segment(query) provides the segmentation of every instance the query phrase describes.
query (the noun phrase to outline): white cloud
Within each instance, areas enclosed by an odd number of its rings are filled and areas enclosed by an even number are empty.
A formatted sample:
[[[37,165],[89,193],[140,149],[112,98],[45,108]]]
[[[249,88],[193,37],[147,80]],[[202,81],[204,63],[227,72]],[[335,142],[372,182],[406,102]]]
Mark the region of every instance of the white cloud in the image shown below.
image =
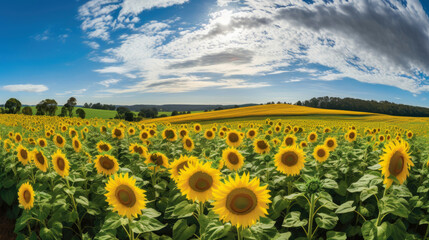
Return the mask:
[[[43,92],[48,90],[48,87],[44,85],[23,84],[17,84],[15,85],[6,85],[2,87],[2,89],[7,91],[14,92],[37,92],[35,93]]]
[[[418,0],[409,0],[405,6],[400,0],[381,1],[377,0],[357,1],[345,1],[335,0],[329,3],[323,0],[315,0],[312,5],[299,0],[281,1],[246,0],[232,10],[224,9],[211,13],[207,22],[192,26],[180,25],[180,30],[171,19],[150,22],[135,28],[136,16],[143,11],[156,7],[172,6],[170,4],[184,4],[185,0],[169,1],[156,1],[160,5],[154,6],[154,1],[91,0],[80,9],[80,15],[84,21],[82,27],[90,37],[98,36],[103,39],[109,39],[111,30],[127,27],[129,31],[115,40],[120,45],[103,51],[100,61],[108,65],[94,71],[141,79],[137,86],[129,86],[124,89],[110,89],[119,92],[158,91],[174,92],[189,91],[207,87],[224,88],[228,85],[237,86],[234,81],[219,80],[217,84],[214,79],[236,79],[245,76],[259,76],[293,72],[308,75],[308,79],[331,81],[346,78],[352,78],[362,82],[390,85],[415,93],[429,91],[429,87],[426,83],[429,75],[429,37],[426,31],[429,27],[429,19]],[[202,79],[194,76],[202,74],[216,74],[216,78]],[[218,0],[218,6],[227,6],[234,1]],[[158,88],[153,87],[159,82]]]
[[[119,81],[120,83],[120,79],[107,79],[109,80],[104,80],[97,83],[106,87],[110,87],[110,86],[118,83]]]
[[[88,90],[86,89],[79,89],[77,90],[73,90],[67,91],[60,93],[56,93],[56,95],[61,96],[68,95],[72,95],[79,96],[86,92]]]
[[[45,41],[49,39],[50,31],[48,30],[46,30],[42,33],[38,34],[32,37],[36,40],[39,41]]]
[[[85,45],[86,44],[93,49],[98,49],[100,46],[97,42],[93,41],[84,41]]]

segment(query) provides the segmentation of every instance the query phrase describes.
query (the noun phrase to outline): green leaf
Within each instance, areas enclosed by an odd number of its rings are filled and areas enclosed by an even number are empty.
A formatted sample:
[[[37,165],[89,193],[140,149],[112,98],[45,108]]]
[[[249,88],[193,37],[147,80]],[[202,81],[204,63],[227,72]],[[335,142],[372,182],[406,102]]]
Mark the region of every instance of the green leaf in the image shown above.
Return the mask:
[[[190,226],[188,226],[186,219],[180,219],[174,224],[173,229],[173,239],[176,240],[186,240],[191,238],[194,234],[196,229],[196,225],[194,224]]]
[[[3,189],[0,193],[1,198],[10,206],[12,205],[14,201],[17,197],[17,192],[15,188],[10,188],[6,189]]]
[[[399,219],[395,222],[396,223],[390,225],[390,229],[391,233],[390,237],[394,240],[399,240],[406,239],[407,231],[407,229],[403,222]]]
[[[39,234],[41,239],[44,240],[48,240],[55,239],[55,236],[51,230],[45,227],[41,228],[41,229]]]
[[[379,207],[382,215],[390,213],[400,217],[407,218],[409,214],[408,206],[408,202],[405,199],[392,196],[386,196],[381,199],[380,198]]]
[[[157,220],[158,219],[148,217],[143,215],[139,220],[135,221],[132,222],[131,226],[132,230],[136,233],[140,233],[153,232],[157,231],[167,226],[167,224],[163,224]]]
[[[32,217],[31,214],[28,213],[28,211],[24,211],[20,217],[16,220],[14,232],[17,233],[19,232],[27,226],[27,224],[28,220]]]
[[[381,177],[370,174],[367,174],[363,176],[356,182],[351,184],[349,188],[347,189],[348,191],[353,193],[356,192],[361,192],[365,189],[370,188],[368,187],[374,186],[382,182],[383,181]]]
[[[352,206],[354,202],[355,201],[348,201],[339,206],[337,210],[336,209],[335,213],[340,214],[342,214],[352,212],[357,208],[353,206]]]
[[[337,182],[331,179],[324,179],[320,182],[322,182],[322,187],[328,189],[338,189],[338,185]]]
[[[175,206],[173,212],[172,216],[176,217],[177,218],[185,218],[193,215],[193,214],[196,209],[196,204],[192,203],[190,203],[186,200],[179,203],[179,204]]]
[[[360,195],[360,198],[362,202],[364,201],[373,195],[378,193],[378,188],[377,186],[373,186],[369,188],[367,188],[363,190],[362,191]]]
[[[215,220],[215,221],[210,222],[205,229],[204,233],[203,231],[203,236],[206,236],[202,239],[211,240],[213,240],[220,239],[224,237],[230,232],[231,228],[232,227],[230,223],[225,223],[225,224],[216,219]]]
[[[89,206],[89,202],[87,198],[83,196],[79,196],[79,198],[75,199],[77,203],[83,205],[81,206],[87,207]]]
[[[145,216],[153,218],[159,217],[161,214],[161,213],[152,208],[147,208],[142,210],[142,215]]]
[[[285,197],[285,199],[292,200],[293,200],[299,197],[304,195],[304,193],[293,193],[295,194],[291,194]]]
[[[373,165],[368,167],[368,169],[373,170],[377,170],[381,168],[381,165],[377,163],[378,164]]]
[[[375,223],[376,219],[368,221],[367,221],[363,224],[361,229],[362,233],[363,236],[365,240],[376,240],[377,238],[377,229],[375,225]]]
[[[284,227],[299,227],[307,225],[308,221],[306,219],[300,220],[300,217],[301,213],[297,211],[292,211],[294,212],[291,212],[286,216],[282,225]]]
[[[246,239],[250,239],[261,240],[259,239],[266,240],[270,240],[274,238],[277,233],[277,229],[274,226],[275,222],[268,218],[262,217],[261,217],[259,222],[258,222],[251,227],[245,230],[247,230],[248,231],[243,231],[243,237]]]
[[[274,197],[271,206],[270,217],[273,219],[275,219],[279,217],[284,209],[286,209],[289,204],[289,202],[285,200],[282,196],[278,195]]]
[[[116,229],[121,226],[121,223],[119,215],[115,213],[110,213],[105,217],[105,221],[102,227],[103,230],[111,230]]]
[[[318,213],[316,214],[320,217],[316,217],[315,222],[316,220],[317,225],[321,228],[329,230],[334,228],[336,226],[338,219],[338,217],[323,213]]]
[[[347,238],[347,237],[346,233],[342,232],[328,231],[326,236],[327,238],[325,239],[330,240],[346,240]]]
[[[287,232],[283,233],[277,233],[277,235],[272,239],[275,240],[289,240],[292,234],[291,232]]]

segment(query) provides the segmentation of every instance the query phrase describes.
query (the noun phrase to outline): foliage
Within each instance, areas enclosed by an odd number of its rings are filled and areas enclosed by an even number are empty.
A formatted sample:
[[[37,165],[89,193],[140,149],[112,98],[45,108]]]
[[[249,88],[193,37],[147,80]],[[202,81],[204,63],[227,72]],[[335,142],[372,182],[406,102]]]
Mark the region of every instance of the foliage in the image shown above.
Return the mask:
[[[7,100],[4,107],[6,111],[6,113],[15,114],[19,112],[21,108],[21,102],[15,98],[11,98]]]

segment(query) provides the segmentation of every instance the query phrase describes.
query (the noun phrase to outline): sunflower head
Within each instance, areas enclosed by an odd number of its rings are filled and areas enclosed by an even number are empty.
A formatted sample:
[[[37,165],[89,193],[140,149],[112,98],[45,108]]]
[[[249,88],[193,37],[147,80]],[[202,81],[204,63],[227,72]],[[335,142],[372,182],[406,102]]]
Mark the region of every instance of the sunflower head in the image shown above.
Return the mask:
[[[215,134],[213,130],[211,129],[207,129],[205,132],[204,137],[209,140],[211,140],[215,138]]]
[[[303,150],[295,145],[292,146],[288,146],[284,148],[281,148],[277,154],[275,155],[274,160],[275,165],[277,168],[277,170],[287,175],[292,175],[290,176],[299,175],[301,170],[304,168],[305,160],[305,154]]]
[[[148,151],[149,150],[145,147],[139,144],[136,144],[132,143],[129,148],[130,153],[132,154],[136,154],[140,156],[141,157],[147,157]]]
[[[193,141],[190,137],[186,136],[182,139],[182,141],[184,149],[188,150],[186,151],[191,151],[193,150],[195,146]]]
[[[46,172],[48,168],[48,162],[42,151],[35,149],[31,152],[32,158],[32,159],[37,167],[38,167],[41,171]]]
[[[62,153],[60,149],[58,149],[55,154],[52,155],[52,163],[55,171],[63,178],[69,175],[69,170],[70,168],[69,163],[65,155],[65,154]]]
[[[136,186],[136,181],[133,177],[129,177],[127,172],[125,175],[120,174],[116,174],[110,178],[105,188],[108,191],[105,195],[107,199],[106,200],[113,209],[115,211],[121,216],[125,216],[131,219],[134,217],[138,217],[142,210],[146,208],[146,200],[145,191],[141,189]]]
[[[20,144],[17,148],[16,150],[18,159],[24,166],[28,164],[31,159],[30,153],[27,148],[24,147]]]
[[[74,148],[75,152],[80,152],[82,148],[82,145],[79,139],[77,138],[79,137],[74,137],[72,140],[73,150]]]
[[[256,137],[258,132],[257,133],[256,129],[255,129],[251,128],[253,129],[248,130],[246,134],[247,138],[252,139]]]
[[[129,127],[128,130],[128,135],[132,136],[133,135],[137,132],[136,131],[134,127]]]
[[[98,152],[102,153],[100,152],[107,152],[111,150],[112,148],[112,146],[110,144],[103,141],[101,141],[97,143],[96,147],[98,151]]]
[[[34,203],[34,196],[35,196],[33,188],[29,183],[30,182],[25,182],[27,183],[22,184],[19,189],[18,192],[18,199],[19,203],[24,209],[29,210],[33,207]]]
[[[384,154],[381,156],[379,164],[382,166],[381,171],[385,178],[383,183],[386,184],[386,188],[389,188],[393,182],[393,179],[390,178],[391,175],[397,178],[400,184],[403,184],[409,174],[409,170],[411,166],[415,166],[411,160],[409,153],[409,147],[408,143],[402,140],[401,141],[394,140],[385,145],[383,150]]]
[[[324,144],[328,149],[330,151],[336,150],[335,149],[338,145],[337,146],[337,142],[335,138],[330,137],[326,139],[325,139]]]
[[[346,134],[346,140],[350,142],[352,142],[356,140],[357,138],[357,134],[356,130],[349,130]]]
[[[321,163],[327,160],[329,156],[329,152],[328,148],[324,145],[319,145],[317,146],[316,146],[313,152],[313,155],[316,160]]]
[[[179,159],[177,159],[173,162],[170,164],[170,168],[171,178],[177,183],[179,179],[179,177],[181,173],[184,169],[185,167],[189,167],[189,165],[191,165],[195,164],[199,162],[198,158],[191,156],[181,155]]]
[[[147,164],[155,164],[157,167],[158,168],[162,166],[168,168],[169,166],[168,158],[163,154],[159,152],[149,153],[148,155],[145,162]]]
[[[116,127],[112,129],[112,138],[123,139],[125,136],[123,128],[117,127]]]
[[[304,148],[308,147],[308,143],[305,141],[301,141],[300,143],[300,147],[303,148]]]
[[[166,128],[162,133],[163,139],[167,139],[167,140],[172,142],[177,140],[177,135],[176,131],[172,128]]]
[[[213,189],[220,185],[220,172],[216,169],[210,167],[211,163],[208,162],[204,164],[197,162],[194,164],[189,165],[182,170],[178,180],[178,187],[182,193],[182,195],[185,195],[187,199],[195,201],[205,202],[212,199],[212,193]]]
[[[233,130],[228,132],[226,138],[226,142],[229,146],[234,147],[239,147],[242,142],[242,135],[237,131]]]
[[[311,132],[308,136],[307,138],[308,142],[313,143],[317,141],[317,137],[318,137],[316,132]]]
[[[292,146],[296,144],[297,138],[294,134],[290,134],[286,136],[285,137],[283,141],[283,145],[288,146]]]
[[[406,135],[408,139],[411,139],[414,135],[412,131],[407,131]]]
[[[269,153],[270,149],[270,147],[268,143],[265,139],[256,139],[253,144],[254,148],[254,152],[261,154]]]
[[[222,160],[226,165],[228,169],[233,170],[237,170],[241,168],[243,166],[244,162],[244,158],[240,152],[234,148],[230,147],[230,148],[225,149],[222,154]]]
[[[267,214],[268,204],[271,203],[269,192],[267,189],[267,185],[263,186],[260,186],[260,181],[257,177],[251,180],[248,174],[243,174],[241,177],[237,174],[234,180],[230,175],[228,180],[221,184],[218,188],[214,189],[213,194],[214,201],[213,206],[213,211],[220,216],[220,219],[225,222],[230,222],[233,226],[246,228],[256,223],[259,219]]]
[[[54,142],[56,146],[60,148],[64,147],[64,146],[66,142],[65,138],[59,134],[56,134],[53,139]]]
[[[102,154],[104,155],[97,155],[95,160],[94,161],[96,170],[97,169],[98,174],[103,174],[107,176],[116,173],[119,169],[119,165],[116,158],[112,156],[107,154]]]

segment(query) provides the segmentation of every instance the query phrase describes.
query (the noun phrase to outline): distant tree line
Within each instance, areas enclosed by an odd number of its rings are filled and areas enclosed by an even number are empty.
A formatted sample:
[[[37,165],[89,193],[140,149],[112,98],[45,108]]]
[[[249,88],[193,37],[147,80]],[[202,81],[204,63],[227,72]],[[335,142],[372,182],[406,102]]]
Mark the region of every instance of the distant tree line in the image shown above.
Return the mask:
[[[300,101],[296,102],[295,105],[326,109],[330,109],[345,110],[366,112],[377,113],[400,116],[428,117],[429,117],[429,108],[406,105],[402,104],[398,104],[386,101],[382,101],[366,100],[351,98],[344,98],[332,97],[324,96],[326,97],[311,98],[310,100]]]
[[[14,98],[9,98],[4,105],[4,108],[0,108],[0,113],[5,114],[17,114],[21,113],[25,115],[33,115],[33,110],[30,106],[26,106],[21,109],[22,105],[18,99]],[[53,99],[46,99],[39,102],[36,106],[36,111],[35,115],[55,116],[58,108],[57,102]],[[68,116],[73,118],[73,111],[77,103],[76,98],[72,97],[62,106],[60,114],[57,116],[63,117]],[[82,108],[78,108],[75,112],[80,118],[85,118],[86,114]]]
[[[108,104],[94,103],[96,104],[90,103],[86,103],[82,106],[85,108],[99,109],[106,110],[116,110],[116,106],[114,105]]]

